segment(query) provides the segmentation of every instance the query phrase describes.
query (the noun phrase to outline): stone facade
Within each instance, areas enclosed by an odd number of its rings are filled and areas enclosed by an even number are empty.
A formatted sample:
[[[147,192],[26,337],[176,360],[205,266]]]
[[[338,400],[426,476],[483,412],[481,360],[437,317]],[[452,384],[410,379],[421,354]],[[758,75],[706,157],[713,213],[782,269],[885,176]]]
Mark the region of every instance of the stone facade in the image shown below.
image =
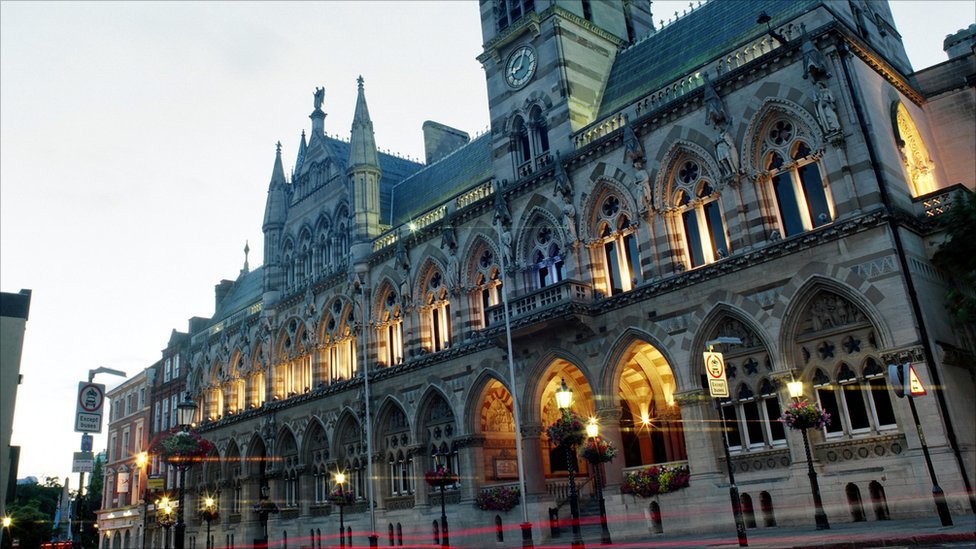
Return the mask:
[[[720,426],[724,427],[749,526],[813,523],[802,437],[779,423],[790,378],[804,380],[806,395],[833,413],[833,423],[809,435],[826,511],[832,522],[932,514],[931,487],[909,406],[887,388],[887,364],[911,361],[930,393],[916,400],[929,449],[953,514],[970,513],[974,455],[972,333],[951,327],[940,298],[944,282],[929,260],[943,210],[973,187],[942,133],[974,143],[972,88],[942,89],[934,100],[917,88],[886,3],[752,2],[748,11],[721,0],[711,1],[657,30],[643,2],[481,0],[491,133],[430,154],[437,161],[424,166],[376,152],[362,79],[349,142],[326,137],[322,99],[316,93],[309,138],[302,134],[295,171],[286,178],[278,146],[264,220],[263,266],[219,285],[215,317],[189,333],[187,387],[201,410],[198,431],[216,444],[217,454],[190,474],[193,495],[218,494],[222,517],[214,524],[216,543],[245,544],[264,538],[313,546],[338,532],[337,510],[328,502],[335,471],[344,470],[360,503],[344,508],[344,522],[358,537],[375,530],[383,543],[437,539],[441,494],[425,486],[423,473],[444,464],[462,476],[445,497],[453,542],[469,528],[510,528],[528,519],[536,540],[548,539],[550,510],[566,518],[566,457],[550,447],[544,428],[559,415],[553,394],[563,381],[574,391],[576,412],[599,419],[603,435],[621,450],[605,469],[607,504],[614,533],[642,534],[730,528],[727,467]],[[690,467],[690,487],[647,500],[619,494],[625,472],[661,462]],[[743,343],[724,346],[732,398],[721,404],[725,423],[704,389],[702,350],[715,337],[738,337]],[[527,507],[499,513],[478,510],[472,502],[483,487],[519,483],[516,432],[521,433]],[[583,461],[579,478],[585,513],[595,487]],[[946,126],[945,105],[957,105],[969,122]],[[281,510],[262,521],[253,506],[266,498]],[[764,9],[771,15],[771,33],[754,21]],[[188,535],[200,536],[204,526],[191,517]],[[372,524],[365,500],[375,499]],[[519,533],[503,529],[508,543]]]

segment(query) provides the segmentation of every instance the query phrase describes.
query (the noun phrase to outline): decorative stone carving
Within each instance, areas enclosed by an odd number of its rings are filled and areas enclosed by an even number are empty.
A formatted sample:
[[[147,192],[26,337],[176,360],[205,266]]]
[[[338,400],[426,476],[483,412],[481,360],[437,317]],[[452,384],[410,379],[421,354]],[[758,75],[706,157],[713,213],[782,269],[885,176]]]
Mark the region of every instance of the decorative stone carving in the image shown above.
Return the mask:
[[[485,428],[486,432],[505,433],[510,433],[514,432],[514,421],[512,412],[501,399],[495,398],[489,406],[485,414],[486,423]]]
[[[728,180],[733,179],[739,174],[739,159],[735,142],[728,130],[722,129],[715,143],[716,154],[723,179]]]
[[[808,307],[806,316],[804,333],[809,332],[814,332],[857,323],[867,320],[862,312],[852,303],[839,295],[829,292],[822,292],[815,297]]]
[[[724,131],[731,122],[731,118],[728,114],[722,101],[711,83],[707,73],[703,73],[704,100],[706,109],[706,125],[712,126],[720,131]]]
[[[624,161],[631,161],[634,167],[639,170],[643,168],[645,155],[643,148],[632,127],[629,122],[629,117],[624,114]]]
[[[812,76],[815,83],[830,78],[827,61],[823,54],[812,42],[806,32],[805,25],[801,25],[802,31],[802,38],[801,49],[803,64],[803,78],[806,79]]]
[[[841,130],[839,118],[837,114],[835,100],[825,81],[818,81],[815,85],[812,92],[813,100],[815,105],[818,122],[825,134],[830,134],[838,132]]]

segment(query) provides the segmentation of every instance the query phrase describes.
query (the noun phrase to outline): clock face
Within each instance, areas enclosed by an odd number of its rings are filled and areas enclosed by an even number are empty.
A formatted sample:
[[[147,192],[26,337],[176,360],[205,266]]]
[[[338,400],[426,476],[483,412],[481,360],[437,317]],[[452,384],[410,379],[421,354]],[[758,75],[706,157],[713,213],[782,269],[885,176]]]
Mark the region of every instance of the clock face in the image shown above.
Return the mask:
[[[526,85],[534,74],[537,65],[536,52],[529,46],[521,46],[514,51],[509,57],[505,67],[505,75],[506,81],[511,88],[518,89]]]

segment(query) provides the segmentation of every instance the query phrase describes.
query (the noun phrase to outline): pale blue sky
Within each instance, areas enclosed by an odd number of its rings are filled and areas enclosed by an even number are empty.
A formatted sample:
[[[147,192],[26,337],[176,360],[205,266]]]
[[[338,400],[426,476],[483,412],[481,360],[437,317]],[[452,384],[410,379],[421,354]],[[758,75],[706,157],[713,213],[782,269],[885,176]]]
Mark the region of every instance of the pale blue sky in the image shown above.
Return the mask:
[[[261,223],[276,141],[282,140],[286,170],[292,166],[301,129],[308,129],[314,87],[325,86],[326,131],[348,138],[358,75],[362,74],[379,147],[422,159],[421,125],[428,118],[477,134],[489,123],[483,70],[475,59],[481,49],[479,10],[475,2],[393,2],[312,3],[1,2],[0,9],[0,281],[4,292],[33,289],[12,443],[23,446],[19,476],[67,476],[81,436],[73,431],[74,393],[89,369],[102,365],[134,374],[157,360],[173,328],[185,331],[188,317],[213,314],[213,286],[222,278],[235,278],[242,265],[244,241],[250,240],[252,268],[261,263]],[[896,21],[916,69],[945,60],[941,47],[944,36],[975,21],[976,0],[926,1],[892,1]],[[683,7],[687,2],[654,2],[655,20]],[[121,378],[106,376],[95,379],[116,386]],[[104,447],[104,434],[96,438],[96,448]]]

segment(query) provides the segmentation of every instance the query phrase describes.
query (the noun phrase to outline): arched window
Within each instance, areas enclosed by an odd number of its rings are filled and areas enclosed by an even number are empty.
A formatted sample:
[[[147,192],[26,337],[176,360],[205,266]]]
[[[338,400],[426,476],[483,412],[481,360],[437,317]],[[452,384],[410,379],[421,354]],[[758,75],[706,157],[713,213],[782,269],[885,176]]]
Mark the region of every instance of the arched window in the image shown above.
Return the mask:
[[[323,340],[323,360],[328,366],[329,382],[352,379],[357,370],[356,339],[352,333],[351,327],[354,323],[352,308],[340,300],[335,300],[332,305],[325,321],[325,334]]]
[[[430,462],[429,470],[435,470],[439,467],[444,467],[459,475],[461,473],[459,457],[454,438],[456,431],[455,417],[448,403],[438,395],[434,395],[426,406],[422,424],[424,429]]]
[[[291,433],[286,431],[284,435],[280,437],[279,448],[279,456],[281,460],[281,466],[283,482],[283,492],[281,496],[284,507],[297,507],[299,500],[299,475],[298,471],[299,463],[297,447],[295,440]]]
[[[599,210],[600,217],[597,224],[599,240],[597,255],[603,267],[603,275],[602,285],[606,290],[606,295],[613,295],[631,290],[640,276],[639,260],[634,227],[631,222],[629,214],[618,197],[612,193],[604,197]]]
[[[534,0],[497,0],[495,6],[496,26],[498,31],[504,30],[517,21],[524,15],[534,11]]]
[[[814,374],[813,384],[822,407],[834,417],[826,429],[827,435],[861,435],[898,428],[883,369],[873,357],[866,358],[860,377],[847,363],[841,363],[836,376],[833,380],[819,367]]]
[[[750,371],[758,371],[758,367],[753,368],[750,362],[754,358],[748,358],[742,366],[746,379],[738,388],[734,399],[723,401],[723,409],[727,429],[726,433],[730,451],[757,451],[785,445],[786,441],[784,426],[780,420],[781,411],[776,388],[766,377],[753,384],[749,384]],[[738,364],[732,364],[736,369],[733,377],[739,377]]]
[[[826,180],[823,178],[817,157],[806,142],[802,140],[793,121],[786,118],[777,118],[768,125],[764,137],[763,167],[767,172],[780,232],[786,238],[829,223],[834,219],[833,206]]]
[[[399,297],[392,286],[387,285],[381,293],[377,326],[376,331],[378,351],[378,357],[381,364],[388,366],[399,364],[403,361],[403,324],[401,304]]]
[[[487,309],[502,302],[501,292],[502,288],[501,274],[495,254],[487,245],[483,245],[476,255],[477,258],[472,268],[473,276],[471,287],[470,300],[472,313],[472,321],[475,326],[481,328],[488,327],[490,320],[487,316]]]
[[[562,281],[564,277],[564,263],[559,244],[555,237],[557,233],[551,225],[545,224],[533,230],[530,242],[529,255],[535,276],[533,281],[535,288],[542,288]]]
[[[534,106],[530,113],[530,129],[532,133],[534,149],[537,156],[542,155],[549,152],[548,124],[539,106]]]
[[[548,123],[542,108],[538,105],[534,105],[529,111],[526,119],[523,114],[516,115],[512,121],[510,138],[515,168],[518,177],[522,177],[532,174],[537,169],[549,164],[551,160],[548,130]]]
[[[451,340],[451,314],[448,290],[442,274],[437,270],[433,270],[427,279],[425,294],[421,312],[427,351],[436,352],[449,348]]]
[[[896,138],[907,175],[911,196],[916,197],[933,192],[937,189],[934,173],[935,164],[930,157],[914,121],[903,104],[898,102],[895,115],[896,119]]]
[[[676,170],[672,187],[676,189],[674,197],[674,206],[679,210],[681,218],[680,229],[684,237],[684,246],[687,256],[685,260],[690,267],[698,267],[728,256],[729,250],[719,197],[697,161],[690,159],[683,162],[680,168]]]

